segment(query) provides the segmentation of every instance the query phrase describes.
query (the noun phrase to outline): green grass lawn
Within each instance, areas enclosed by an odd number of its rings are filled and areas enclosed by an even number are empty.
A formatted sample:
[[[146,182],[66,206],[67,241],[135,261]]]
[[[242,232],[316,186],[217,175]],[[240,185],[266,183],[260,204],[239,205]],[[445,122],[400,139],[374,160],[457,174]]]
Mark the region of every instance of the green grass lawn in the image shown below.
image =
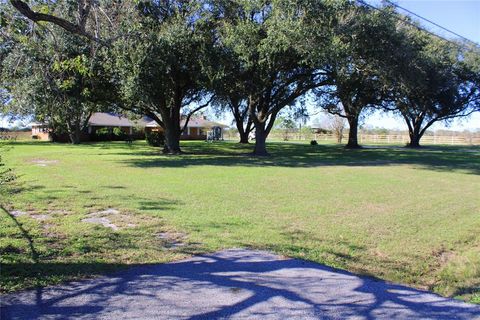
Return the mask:
[[[259,248],[397,282],[480,303],[480,147],[431,147],[420,150],[386,147],[347,150],[335,145],[312,146],[298,143],[269,143],[270,158],[255,158],[245,155],[253,147],[230,143],[183,142],[185,155],[165,156],[142,142],[136,142],[131,146],[121,143],[86,144],[77,146],[36,142],[17,142],[5,155],[5,160],[18,176],[9,199],[4,199],[10,211],[20,210],[28,213],[14,218],[0,211],[1,291],[7,292],[115,270],[127,265],[171,261],[191,254],[233,247]],[[113,218],[120,229],[116,230],[81,221],[91,213],[109,208],[118,209],[121,214]],[[184,242],[184,246],[170,246],[173,241]]]

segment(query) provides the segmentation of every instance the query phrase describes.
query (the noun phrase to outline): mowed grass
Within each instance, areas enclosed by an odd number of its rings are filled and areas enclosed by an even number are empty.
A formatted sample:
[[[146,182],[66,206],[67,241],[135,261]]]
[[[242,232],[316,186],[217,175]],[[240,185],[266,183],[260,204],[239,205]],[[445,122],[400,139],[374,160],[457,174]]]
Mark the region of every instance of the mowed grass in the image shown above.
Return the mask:
[[[348,150],[336,145],[311,145],[298,143],[269,143],[270,158],[256,158],[246,155],[253,147],[230,143],[183,142],[184,155],[166,156],[143,142],[86,144],[77,146],[36,142],[17,142],[5,155],[5,160],[18,176],[10,199],[4,199],[10,210],[19,210],[29,213],[15,218],[0,211],[1,291],[9,292],[29,287],[46,285],[80,277],[96,275],[130,265],[171,261],[192,254],[234,247],[259,248],[397,282],[480,303],[480,147],[430,147],[415,151],[399,147],[382,147]],[[82,221],[88,214],[109,208],[118,209],[134,226],[129,226],[122,220],[117,231]],[[159,233],[170,235],[180,234],[184,246],[172,246]]]

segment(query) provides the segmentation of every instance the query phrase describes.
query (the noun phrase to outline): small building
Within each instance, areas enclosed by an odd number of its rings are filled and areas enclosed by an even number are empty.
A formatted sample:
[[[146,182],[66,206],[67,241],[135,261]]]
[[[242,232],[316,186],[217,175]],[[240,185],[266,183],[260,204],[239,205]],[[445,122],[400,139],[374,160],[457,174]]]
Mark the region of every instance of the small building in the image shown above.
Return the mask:
[[[29,124],[30,127],[31,125],[31,135],[32,139],[47,140],[52,140],[52,135],[51,137],[52,130],[48,125],[43,123],[34,122]]]

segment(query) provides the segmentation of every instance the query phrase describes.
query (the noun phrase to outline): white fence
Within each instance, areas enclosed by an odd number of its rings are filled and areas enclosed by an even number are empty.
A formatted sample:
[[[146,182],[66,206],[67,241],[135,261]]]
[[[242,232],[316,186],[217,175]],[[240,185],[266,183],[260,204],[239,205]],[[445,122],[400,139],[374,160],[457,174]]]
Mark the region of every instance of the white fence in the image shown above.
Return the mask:
[[[467,135],[448,136],[430,135],[424,135],[421,140],[420,143],[424,145],[433,145],[437,144],[444,145],[480,145],[480,135]],[[409,136],[405,134],[388,134],[384,135],[364,134],[358,134],[358,140],[360,144],[391,144],[404,145],[409,142]],[[294,141],[303,140],[303,141],[315,139],[319,142],[323,141],[327,142],[336,142],[337,140],[336,136],[332,134],[321,134],[301,135],[292,133],[288,135],[288,140]],[[285,139],[284,135],[273,134],[269,138],[273,140],[281,141]],[[346,143],[349,135],[344,135],[341,143]]]

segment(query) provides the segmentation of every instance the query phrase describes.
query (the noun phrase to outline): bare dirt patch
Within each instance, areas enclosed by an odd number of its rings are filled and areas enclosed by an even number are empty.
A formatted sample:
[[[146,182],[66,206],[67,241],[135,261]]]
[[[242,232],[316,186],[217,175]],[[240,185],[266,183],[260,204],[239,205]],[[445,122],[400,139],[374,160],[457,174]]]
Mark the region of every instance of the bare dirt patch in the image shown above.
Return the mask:
[[[12,210],[8,212],[15,218],[24,216],[27,217],[34,219],[38,221],[45,221],[51,219],[52,217],[55,213],[54,211],[48,211],[45,213],[43,212],[39,212],[31,210],[26,211],[20,210]]]
[[[447,266],[450,262],[456,258],[456,254],[443,246],[433,250],[431,254],[433,258],[434,256],[436,267],[440,269],[441,269]]]
[[[82,219],[82,222],[92,223],[95,224],[99,224],[107,228],[111,228],[113,230],[118,230],[120,229],[107,218],[105,217],[90,217],[92,218],[88,218]]]
[[[36,214],[34,215],[30,215],[30,217],[36,220],[41,221],[49,220],[51,217],[50,215],[46,214]]]
[[[10,214],[15,217],[26,216],[24,215],[29,215],[29,213],[24,211],[18,210],[12,210],[14,211],[10,211]]]
[[[44,167],[56,164],[60,161],[59,160],[55,160],[39,159],[34,159],[30,161],[30,162],[38,166],[40,166]]]
[[[449,251],[447,252],[443,252],[439,257],[439,261],[441,265],[445,265],[456,257],[456,254],[453,252]]]
[[[156,235],[164,244],[165,247],[169,249],[174,249],[180,247],[182,247],[186,245],[185,241],[187,237],[186,234],[179,232],[161,232]]]
[[[50,215],[57,216],[64,216],[69,214],[72,213],[66,210],[50,210],[48,211]]]
[[[117,210],[112,208],[111,208],[101,211],[90,213],[91,216],[100,216],[111,215],[115,215],[120,214],[120,211]]]
[[[388,257],[388,255],[377,248],[373,248],[375,249],[371,249],[370,251],[372,255],[381,259],[387,259]]]
[[[128,214],[123,214],[117,209],[110,208],[105,210],[91,213],[86,216],[88,217],[81,220],[83,222],[97,224],[101,225],[107,228],[110,228],[115,231],[125,228],[130,228],[138,226],[136,222],[137,218],[132,215]]]

